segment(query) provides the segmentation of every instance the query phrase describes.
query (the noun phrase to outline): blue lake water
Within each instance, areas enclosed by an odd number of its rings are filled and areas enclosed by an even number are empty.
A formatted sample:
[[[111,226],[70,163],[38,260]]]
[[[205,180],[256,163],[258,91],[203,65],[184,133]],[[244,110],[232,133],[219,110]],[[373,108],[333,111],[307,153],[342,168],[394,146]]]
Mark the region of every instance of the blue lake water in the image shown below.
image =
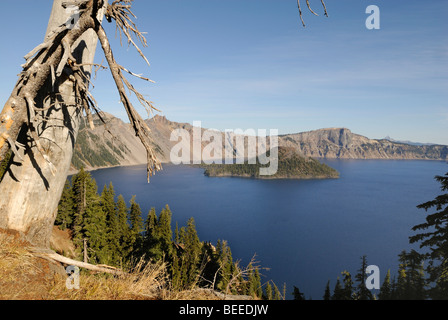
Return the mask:
[[[185,166],[164,165],[164,170],[153,176],[149,185],[146,181],[146,166],[120,167],[93,171],[92,176],[96,179],[100,192],[105,184],[113,183],[117,195],[122,194],[128,203],[133,194],[145,214],[154,206],[158,213],[168,203],[173,213],[173,228],[177,220],[179,226],[185,225],[188,219],[194,216],[200,240],[215,243],[219,239],[228,240],[234,260],[240,259],[245,266],[254,255],[261,266],[271,269],[263,272],[262,282],[272,280],[281,288],[286,282],[288,295],[297,285],[307,298],[322,299],[327,281],[332,291],[337,278],[343,270],[347,270],[354,276],[360,267],[360,256],[367,255],[368,264],[377,265],[380,269],[381,282],[389,268],[395,276],[398,263],[398,255],[402,250],[419,249],[416,245],[409,245],[408,237],[413,234],[411,227],[424,221],[425,211],[415,207],[419,204],[431,200],[441,193],[440,186],[434,179],[434,175],[444,175],[448,170],[447,162],[437,161],[376,160],[324,160],[341,173],[340,179],[322,180],[262,180],[239,178],[212,178],[204,176],[202,169]]]

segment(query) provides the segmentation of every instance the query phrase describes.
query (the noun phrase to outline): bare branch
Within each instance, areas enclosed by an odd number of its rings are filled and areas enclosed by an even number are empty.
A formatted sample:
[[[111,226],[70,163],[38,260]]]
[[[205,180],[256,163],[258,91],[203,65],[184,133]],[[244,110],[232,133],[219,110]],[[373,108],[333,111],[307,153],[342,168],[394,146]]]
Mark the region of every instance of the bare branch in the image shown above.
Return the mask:
[[[152,80],[151,80],[148,78],[143,77],[142,75],[136,74],[132,72],[120,65],[120,69],[136,77],[149,82],[154,83],[156,82]]]
[[[153,144],[150,138],[150,129],[135,109],[126,93],[125,86],[130,90],[136,94],[139,100],[147,105],[149,109],[155,109],[150,102],[143,98],[143,96],[135,90],[132,86],[122,75],[120,66],[116,63],[106,34],[102,26],[98,23],[96,31],[104,52],[106,59],[120,95],[121,100],[126,111],[129,119],[134,129],[136,135],[140,140],[144,146],[147,152],[147,178],[149,183],[150,178],[154,173],[162,168],[161,164],[156,156],[152,146]]]
[[[297,0],[298,10],[299,10],[299,14],[303,27],[305,27],[306,26],[303,18],[300,1],[301,0]],[[317,16],[318,16],[318,14],[312,10],[309,0],[306,0],[306,3],[308,8],[311,13]],[[326,7],[324,0],[321,0],[321,3],[324,9],[324,13],[327,18],[328,16],[328,15]]]
[[[310,6],[309,0],[306,0],[307,6],[311,13],[312,13],[317,16],[319,15],[313,11]]]
[[[136,49],[144,60],[150,67],[150,63],[141,50],[137,45],[133,39],[132,35],[134,35],[142,44],[145,48],[147,45],[147,41],[142,32],[139,31],[136,25],[131,18],[136,18],[135,14],[131,10],[131,5],[134,0],[115,0],[112,4],[108,6],[107,11],[105,15],[108,21],[111,22],[111,18],[115,20],[120,37],[120,43],[122,39],[122,33],[126,36],[128,44],[132,44]]]
[[[124,273],[123,271],[114,267],[109,266],[105,265],[95,265],[87,263],[82,262],[68,258],[58,254],[51,250],[45,250],[37,248],[30,248],[31,251],[37,256],[47,259],[56,261],[67,265],[71,265],[90,270],[98,272],[108,273],[116,275],[123,275]]]
[[[300,18],[303,26],[304,27],[306,26],[303,19],[301,7],[300,2],[300,0],[297,0],[298,7],[299,13]]]
[[[324,0],[321,0],[321,3],[324,9],[325,16],[328,17],[328,15],[326,7]]]

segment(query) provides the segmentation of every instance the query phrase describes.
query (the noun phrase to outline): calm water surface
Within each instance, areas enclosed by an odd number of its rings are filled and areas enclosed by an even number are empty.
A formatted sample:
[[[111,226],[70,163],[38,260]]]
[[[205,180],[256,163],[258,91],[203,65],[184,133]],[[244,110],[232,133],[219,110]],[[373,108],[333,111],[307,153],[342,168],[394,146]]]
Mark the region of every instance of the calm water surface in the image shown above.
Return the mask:
[[[105,184],[113,183],[116,194],[122,194],[128,202],[134,194],[145,215],[154,206],[158,213],[168,203],[173,213],[173,226],[178,222],[180,226],[186,225],[188,219],[194,216],[200,240],[215,243],[219,239],[228,240],[235,260],[240,259],[245,266],[255,254],[261,266],[271,268],[263,273],[262,282],[272,279],[281,288],[286,282],[288,295],[294,286],[298,286],[307,298],[322,299],[327,281],[332,291],[340,272],[347,269],[354,276],[360,266],[360,256],[367,255],[368,264],[374,264],[380,267],[382,281],[388,269],[395,275],[398,262],[398,254],[404,249],[417,249],[416,245],[411,246],[408,241],[413,226],[424,221],[425,211],[417,209],[416,205],[432,199],[441,193],[440,186],[434,179],[434,175],[444,175],[448,170],[447,162],[431,161],[367,160],[326,160],[325,162],[339,171],[342,178],[333,180],[262,180],[239,178],[211,178],[204,176],[202,169],[183,166],[165,165],[164,170],[153,177],[150,184],[146,184],[146,166],[110,168],[91,172],[101,190]]]

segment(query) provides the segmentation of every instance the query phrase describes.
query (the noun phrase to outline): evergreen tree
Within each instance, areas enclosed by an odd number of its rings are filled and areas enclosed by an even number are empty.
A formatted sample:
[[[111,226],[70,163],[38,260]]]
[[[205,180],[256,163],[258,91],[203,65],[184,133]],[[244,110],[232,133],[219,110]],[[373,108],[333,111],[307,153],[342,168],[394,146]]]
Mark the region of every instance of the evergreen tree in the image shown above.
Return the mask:
[[[146,257],[150,259],[159,260],[163,257],[163,253],[158,242],[159,235],[158,220],[156,212],[154,206],[149,212],[146,219],[145,224],[145,233],[143,243],[143,252],[146,256]]]
[[[218,240],[216,249],[217,253],[217,258],[220,270],[217,279],[217,288],[224,291],[227,287],[227,286],[233,275],[235,268],[233,261],[230,247],[228,245],[227,241]]]
[[[278,288],[275,283],[273,283],[274,289],[274,293],[273,300],[282,300],[282,297],[280,292]]]
[[[112,264],[116,264],[119,263],[121,257],[120,254],[120,240],[119,225],[116,207],[115,198],[115,194],[112,183],[110,183],[109,188],[105,185],[101,194],[101,206],[106,218],[107,239],[108,249],[110,253],[110,259]]]
[[[58,211],[57,216],[55,221],[55,225],[59,226],[63,230],[67,229],[72,227],[74,215],[74,200],[72,188],[69,181],[67,179],[62,194],[58,207]]]
[[[159,216],[158,223],[158,229],[159,236],[158,240],[160,243],[160,248],[169,259],[171,259],[173,252],[173,237],[171,223],[172,217],[172,213],[168,205],[161,211]]]
[[[330,281],[328,281],[326,285],[325,291],[324,293],[323,300],[331,300],[330,284]]]
[[[390,276],[390,269],[389,269],[383,282],[382,286],[381,286],[378,298],[381,300],[391,300],[392,298],[392,286]]]
[[[270,281],[268,281],[265,288],[265,292],[264,299],[267,300],[273,300],[273,289],[270,283]]]
[[[194,218],[190,218],[187,223],[187,227],[182,227],[179,232],[180,244],[182,249],[180,255],[178,264],[180,269],[181,278],[180,283],[182,288],[191,288],[196,282],[198,278],[199,272],[198,263],[199,265],[201,250],[201,244],[196,230]]]
[[[248,267],[248,278],[247,282],[248,290],[248,295],[249,295],[255,298],[260,297],[260,299],[262,295],[261,280],[258,268],[253,266],[251,262]]]
[[[128,213],[128,208],[125,201],[123,196],[119,195],[117,199],[116,205],[117,215],[117,228],[116,233],[119,240],[119,246],[118,248],[120,257],[123,258],[127,257],[129,253],[126,251],[129,246],[128,242],[129,236]]]
[[[136,196],[132,196],[130,203],[129,216],[128,218],[130,225],[128,240],[128,251],[131,256],[141,256],[141,249],[143,238],[142,234],[143,228],[143,222],[142,213],[140,205],[136,201]]]
[[[201,277],[200,286],[208,286],[213,283],[214,289],[216,289],[216,283],[220,269],[219,268],[219,264],[217,250],[210,242],[205,242],[202,246],[201,259],[202,263],[201,264],[201,268],[202,272]]]
[[[344,291],[341,284],[339,277],[337,277],[337,279],[333,293],[332,298],[332,300],[344,300]]]
[[[97,195],[97,200],[86,208],[84,221],[85,239],[87,240],[89,256],[89,263],[106,264],[112,264],[111,255],[109,248],[107,234],[107,228],[106,215],[103,211],[99,201],[99,196]]]
[[[174,254],[173,259],[173,261],[171,265],[171,283],[173,288],[176,289],[182,289],[182,280],[181,267],[179,263],[179,259],[177,254]]]
[[[178,224],[176,221],[175,234],[175,240],[174,240],[177,245],[180,241],[180,239],[179,230]]]
[[[400,299],[413,300],[422,300],[426,298],[425,281],[423,265],[424,256],[418,253],[414,250],[411,250],[411,252],[402,251],[399,256],[400,268],[400,284],[399,289]]]
[[[293,288],[293,293],[292,293],[295,301],[296,300],[305,300],[304,293],[300,292],[299,287],[298,289],[295,285]]]
[[[425,209],[426,212],[431,209],[435,209],[437,211],[426,216],[426,222],[413,227],[413,231],[422,230],[428,231],[415,235],[409,238],[411,243],[420,242],[420,247],[424,247],[429,248],[428,258],[430,259],[428,268],[429,280],[434,286],[428,291],[431,299],[448,299],[448,192],[438,196],[433,200],[424,203],[416,206],[421,209]],[[441,185],[441,191],[448,191],[448,173],[443,176],[436,176],[435,178]]]
[[[390,299],[392,300],[396,300],[397,298],[397,281],[395,277],[394,277],[391,282],[391,295]]]
[[[353,286],[354,284],[351,275],[348,271],[347,272],[346,270],[341,273],[343,276],[343,280],[344,286],[342,290],[342,300],[353,300],[354,296],[354,290]]]
[[[140,205],[136,202],[136,196],[134,195],[131,199],[130,204],[129,219],[130,225],[130,229],[133,233],[138,234],[139,234],[144,230],[143,227],[143,222],[142,213]]]
[[[144,249],[145,254],[147,254],[148,258],[158,261],[165,257],[168,261],[172,261],[173,250],[173,246],[171,222],[172,214],[168,204],[161,212],[158,219],[154,207],[150,210],[145,224]]]
[[[362,300],[372,300],[373,296],[370,290],[367,289],[366,285],[367,275],[366,270],[368,265],[366,256],[365,255],[361,257],[361,267],[358,271],[357,275],[355,277],[356,281],[358,282],[356,295],[357,293],[357,299]]]
[[[398,277],[395,286],[393,298],[397,300],[402,300],[406,299],[407,295],[407,287],[406,270],[406,266],[403,264],[399,264],[398,273]]]
[[[99,238],[88,243],[94,246],[102,247],[102,237],[106,234],[105,230],[105,218],[103,222],[103,213],[101,209],[99,195],[98,197],[96,181],[82,167],[79,172],[72,177],[73,206],[74,210],[73,227],[73,240],[75,245],[79,250],[83,250],[83,245],[84,239],[89,239],[90,237]],[[102,232],[103,235],[100,236],[95,233]],[[96,226],[92,224],[100,223]],[[96,212],[98,212],[98,216],[96,216]]]

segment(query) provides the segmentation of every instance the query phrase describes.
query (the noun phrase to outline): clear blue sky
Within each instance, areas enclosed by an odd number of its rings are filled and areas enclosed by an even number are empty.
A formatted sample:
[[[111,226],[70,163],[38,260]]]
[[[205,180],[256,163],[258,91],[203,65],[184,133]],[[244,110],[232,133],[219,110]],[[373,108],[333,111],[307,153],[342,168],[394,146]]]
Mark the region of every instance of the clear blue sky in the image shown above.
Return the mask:
[[[397,139],[448,144],[448,0],[419,1],[411,0],[326,0],[329,18],[324,17],[319,0],[311,0],[312,8],[321,15],[315,18],[304,6],[303,11],[307,27],[303,28],[299,20],[296,0],[135,0],[134,7],[140,29],[147,32],[149,47],[143,49],[152,65],[148,68],[132,48],[122,48],[113,40],[117,60],[133,71],[145,74],[157,83],[149,84],[138,79],[131,79],[136,87],[146,95],[171,120],[185,122],[202,121],[203,127],[221,129],[279,129],[279,133],[292,133],[328,127],[345,127],[370,138],[382,138],[388,135]],[[51,0],[24,0],[3,2],[3,12],[7,12],[0,21],[2,35],[0,97],[5,102],[16,80],[25,54],[42,41],[51,7]],[[108,71],[101,71],[95,83],[93,92],[102,109],[126,120],[126,116]],[[381,30],[366,30],[366,7],[373,4],[381,9]],[[115,34],[114,26],[105,24],[112,39]],[[101,63],[103,53],[98,50],[96,60]],[[138,106],[140,113],[146,116],[144,109]]]

